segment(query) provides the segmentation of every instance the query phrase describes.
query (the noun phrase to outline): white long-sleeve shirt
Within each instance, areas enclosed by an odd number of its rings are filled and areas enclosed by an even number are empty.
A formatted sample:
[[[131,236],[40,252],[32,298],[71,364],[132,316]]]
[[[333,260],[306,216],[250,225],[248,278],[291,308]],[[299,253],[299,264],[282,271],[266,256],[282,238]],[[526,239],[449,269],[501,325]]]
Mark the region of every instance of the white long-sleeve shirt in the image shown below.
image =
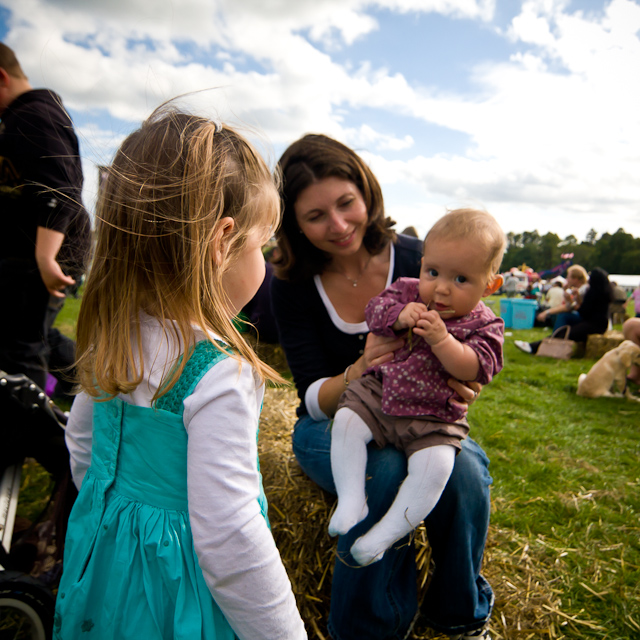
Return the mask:
[[[256,430],[264,391],[264,387],[249,364],[230,357],[219,362],[206,373],[184,403],[183,421],[188,434],[187,473],[189,513],[195,548],[206,583],[225,616],[241,640],[303,640],[307,638],[286,571],[258,503],[259,487]],[[143,382],[131,393],[121,398],[132,404],[148,407],[165,371],[173,365],[180,352],[174,345],[168,345],[159,323],[147,316],[143,322],[142,337],[145,372]],[[79,489],[91,459],[93,400],[83,392],[76,399],[72,407],[66,433],[74,482]]]

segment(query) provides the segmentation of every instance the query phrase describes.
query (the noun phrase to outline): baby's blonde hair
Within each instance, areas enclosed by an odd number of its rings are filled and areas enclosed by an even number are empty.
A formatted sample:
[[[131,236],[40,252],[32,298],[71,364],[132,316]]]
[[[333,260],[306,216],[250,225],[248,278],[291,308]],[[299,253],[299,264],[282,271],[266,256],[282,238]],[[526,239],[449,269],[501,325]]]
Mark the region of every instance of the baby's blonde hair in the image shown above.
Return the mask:
[[[434,224],[426,235],[424,243],[426,246],[427,241],[440,239],[453,240],[459,239],[470,240],[481,244],[487,253],[486,269],[487,280],[491,280],[499,271],[506,247],[506,237],[503,231],[493,216],[487,212],[482,210],[469,208],[462,208],[449,211]]]
[[[246,358],[263,379],[281,380],[277,373],[259,359],[233,323],[233,307],[222,285],[222,275],[232,267],[251,230],[264,227],[266,240],[279,221],[279,198],[268,166],[249,142],[229,127],[163,106],[124,141],[110,166],[98,201],[95,254],[82,300],[77,329],[78,369],[81,386],[92,396],[111,397],[134,390],[143,379],[140,319],[141,311],[159,320],[170,335],[183,344],[187,356],[195,343],[194,325],[204,332],[213,331],[229,345],[229,354]],[[216,262],[213,239],[217,223],[228,215],[235,224],[222,253],[222,264]],[[180,366],[169,374],[154,397],[154,401],[169,390],[178,379],[188,357],[184,357]],[[137,360],[133,352],[133,343],[138,345]]]

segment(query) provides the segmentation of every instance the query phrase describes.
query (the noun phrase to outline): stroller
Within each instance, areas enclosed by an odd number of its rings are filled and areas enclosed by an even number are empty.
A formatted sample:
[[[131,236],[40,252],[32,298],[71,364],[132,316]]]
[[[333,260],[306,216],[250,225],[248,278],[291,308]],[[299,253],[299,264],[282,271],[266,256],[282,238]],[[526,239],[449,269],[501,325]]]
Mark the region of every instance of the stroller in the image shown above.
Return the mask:
[[[70,477],[68,452],[64,440],[65,415],[47,396],[44,391],[24,375],[9,375],[0,369],[0,419],[3,440],[0,450],[0,640],[49,640],[52,634],[55,599],[54,594],[62,571],[62,553],[67,520],[77,493]],[[37,519],[26,530],[19,533],[14,532],[23,464],[27,457],[33,458],[46,469],[54,482],[54,487],[47,505]],[[42,556],[48,554],[47,562],[42,562]]]

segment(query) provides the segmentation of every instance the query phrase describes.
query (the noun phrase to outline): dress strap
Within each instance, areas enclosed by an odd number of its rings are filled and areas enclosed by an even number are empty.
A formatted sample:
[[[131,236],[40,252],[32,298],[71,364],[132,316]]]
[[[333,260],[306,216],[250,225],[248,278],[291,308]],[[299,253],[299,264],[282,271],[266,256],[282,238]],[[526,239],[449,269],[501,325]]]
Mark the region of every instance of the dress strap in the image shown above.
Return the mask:
[[[173,387],[156,401],[156,408],[165,410],[178,415],[182,415],[184,408],[183,402],[193,391],[195,387],[202,378],[215,364],[228,357],[227,353],[221,350],[226,346],[221,343],[213,343],[204,339],[196,344],[179,378]],[[179,359],[177,365],[182,361],[184,354]]]

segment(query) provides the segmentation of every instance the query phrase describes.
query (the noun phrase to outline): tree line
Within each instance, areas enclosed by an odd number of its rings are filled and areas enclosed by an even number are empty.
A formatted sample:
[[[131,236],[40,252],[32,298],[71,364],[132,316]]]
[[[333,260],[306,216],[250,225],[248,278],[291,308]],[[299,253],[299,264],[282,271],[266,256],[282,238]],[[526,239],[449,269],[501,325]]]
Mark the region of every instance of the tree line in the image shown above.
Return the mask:
[[[563,239],[553,232],[541,236],[537,231],[518,233],[508,232],[507,237],[507,246],[502,265],[503,271],[526,264],[537,272],[549,270],[563,262],[563,254],[574,254],[572,259],[574,264],[580,264],[588,270],[599,267],[611,274],[624,274],[635,275],[640,274],[640,238],[635,238],[621,228],[613,234],[605,233],[598,238],[596,231],[592,229],[581,243],[571,234]]]

